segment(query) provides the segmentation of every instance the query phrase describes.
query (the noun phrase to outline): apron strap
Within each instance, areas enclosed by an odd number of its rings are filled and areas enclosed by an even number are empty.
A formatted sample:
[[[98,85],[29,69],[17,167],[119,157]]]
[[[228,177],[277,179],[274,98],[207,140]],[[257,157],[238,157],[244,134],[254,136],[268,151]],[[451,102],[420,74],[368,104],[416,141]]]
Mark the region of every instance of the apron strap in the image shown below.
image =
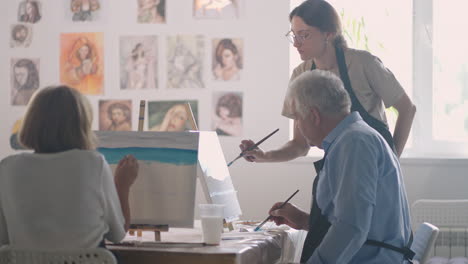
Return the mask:
[[[413,234],[411,231],[410,238],[408,243],[405,247],[399,248],[401,247],[396,247],[392,245],[379,241],[367,239],[365,243],[367,245],[385,248],[388,249],[395,251],[403,255],[404,259],[410,263],[414,263],[412,261],[415,255],[415,252],[411,250],[411,246],[413,241]]]
[[[344,85],[345,90],[347,91],[350,97],[352,105],[351,106],[351,111],[358,111],[361,116],[366,123],[373,128],[382,135],[385,140],[392,149],[395,154],[396,150],[392,135],[389,130],[388,126],[383,122],[372,116],[368,112],[362,105],[358,99],[352,87],[347,68],[343,49],[339,46],[335,46],[335,52],[338,65],[339,69],[340,78]],[[317,68],[314,61],[310,70],[314,70]]]
[[[309,220],[309,230],[313,230],[312,232],[308,232],[303,247],[301,258],[301,264],[307,261],[322,241],[331,225],[327,218],[322,213],[316,202],[316,194],[319,178],[319,174],[325,163],[326,152],[324,158],[314,163],[314,165],[317,175],[314,180],[312,191],[313,200]],[[395,152],[392,135],[390,133],[386,124],[375,118],[366,111],[357,98],[351,86],[347,70],[343,50],[340,48],[336,47],[337,59],[340,71],[340,77],[344,84],[345,88],[348,92],[351,98],[353,111],[359,111],[359,112],[366,123],[378,131],[392,148]],[[366,244],[392,249],[403,254],[410,263],[415,253],[409,249],[413,239],[412,234],[411,233],[409,245],[403,249],[381,242],[367,239]],[[316,68],[315,63],[313,63],[311,70],[315,70]]]

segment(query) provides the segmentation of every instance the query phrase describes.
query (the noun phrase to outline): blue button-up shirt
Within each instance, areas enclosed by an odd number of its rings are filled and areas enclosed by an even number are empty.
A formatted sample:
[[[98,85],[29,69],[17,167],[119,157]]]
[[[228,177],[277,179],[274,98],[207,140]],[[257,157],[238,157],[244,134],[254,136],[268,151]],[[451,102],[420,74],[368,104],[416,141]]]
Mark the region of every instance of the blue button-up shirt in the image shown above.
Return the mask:
[[[380,134],[365,123],[358,112],[353,112],[338,124],[325,138],[322,145],[326,154],[324,166],[320,173],[316,197],[318,206],[331,223],[331,227],[321,243],[307,263],[357,263],[361,264],[374,263],[403,263],[403,255],[389,249],[364,244],[367,239],[378,240],[397,247],[403,247],[408,244],[411,231],[409,209],[404,185],[398,159]]]

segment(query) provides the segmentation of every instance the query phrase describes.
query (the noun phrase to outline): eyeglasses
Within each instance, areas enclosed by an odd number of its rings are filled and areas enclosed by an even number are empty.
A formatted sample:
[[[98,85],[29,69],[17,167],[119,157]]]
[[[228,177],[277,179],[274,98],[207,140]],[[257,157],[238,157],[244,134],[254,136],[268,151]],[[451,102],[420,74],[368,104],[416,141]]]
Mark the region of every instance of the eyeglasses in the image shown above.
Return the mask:
[[[293,45],[295,41],[298,43],[302,43],[306,40],[310,38],[313,35],[309,32],[307,32],[299,35],[293,34],[295,33],[291,30],[285,34],[285,37],[289,40],[287,41],[291,42]]]

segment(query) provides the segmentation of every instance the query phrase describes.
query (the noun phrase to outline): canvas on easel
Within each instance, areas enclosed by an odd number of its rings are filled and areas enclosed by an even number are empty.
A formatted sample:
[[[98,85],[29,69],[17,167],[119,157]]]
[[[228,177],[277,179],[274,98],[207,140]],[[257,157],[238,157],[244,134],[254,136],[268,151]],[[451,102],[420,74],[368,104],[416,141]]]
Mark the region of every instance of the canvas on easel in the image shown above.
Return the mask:
[[[224,210],[224,218],[226,222],[231,222],[239,219],[239,217],[242,213],[237,196],[237,192],[234,187],[217,134],[213,131],[200,131],[199,138],[198,159],[199,165],[198,174],[205,197],[208,203],[219,204],[225,205]]]
[[[198,132],[147,132],[125,131],[97,131],[97,135],[99,140],[98,151],[103,154],[113,171],[121,158],[128,154],[132,154],[139,161],[139,171],[138,176],[130,191],[129,201],[132,215],[131,224],[136,225],[169,225],[169,227],[193,227],[195,193],[199,134]]]
[[[237,192],[234,188],[219,140],[216,132],[212,131],[200,131],[199,141],[198,164],[199,162],[198,172],[198,176],[207,201],[214,204],[220,204],[224,205],[224,217],[225,223],[230,223],[233,221],[238,220],[240,215],[242,214],[237,196]],[[192,130],[198,130],[191,108],[189,103],[185,103],[185,107],[188,114]]]

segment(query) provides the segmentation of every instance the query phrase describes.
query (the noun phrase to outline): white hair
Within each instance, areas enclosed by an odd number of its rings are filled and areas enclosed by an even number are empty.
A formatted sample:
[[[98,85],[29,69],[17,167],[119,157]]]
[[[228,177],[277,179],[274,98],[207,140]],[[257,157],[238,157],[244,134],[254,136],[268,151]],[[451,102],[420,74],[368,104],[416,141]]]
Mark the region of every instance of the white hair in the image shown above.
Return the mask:
[[[303,118],[307,115],[312,107],[317,107],[320,112],[325,115],[334,116],[349,113],[351,106],[351,101],[347,91],[346,91],[342,82],[336,75],[330,72],[321,70],[314,70],[305,72],[298,76],[290,85],[288,99],[294,102],[295,112],[297,113]]]

